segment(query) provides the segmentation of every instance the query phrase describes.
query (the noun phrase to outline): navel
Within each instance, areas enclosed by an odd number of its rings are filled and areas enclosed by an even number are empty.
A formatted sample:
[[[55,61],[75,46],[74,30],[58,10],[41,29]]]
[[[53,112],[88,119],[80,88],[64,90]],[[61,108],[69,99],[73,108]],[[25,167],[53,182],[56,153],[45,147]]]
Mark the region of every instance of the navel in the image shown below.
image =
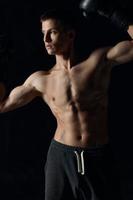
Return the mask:
[[[76,139],[81,140],[82,138],[82,136],[80,135],[76,137],[78,138]]]
[[[52,101],[55,101],[55,97],[52,97]]]

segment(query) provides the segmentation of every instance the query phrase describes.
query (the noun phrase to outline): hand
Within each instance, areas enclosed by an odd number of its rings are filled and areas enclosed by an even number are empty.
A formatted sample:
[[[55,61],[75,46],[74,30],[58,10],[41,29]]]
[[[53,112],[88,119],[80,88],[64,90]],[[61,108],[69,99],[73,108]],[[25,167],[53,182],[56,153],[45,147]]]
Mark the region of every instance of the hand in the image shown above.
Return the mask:
[[[5,87],[3,83],[1,81],[0,84],[0,101],[2,101],[5,96]]]

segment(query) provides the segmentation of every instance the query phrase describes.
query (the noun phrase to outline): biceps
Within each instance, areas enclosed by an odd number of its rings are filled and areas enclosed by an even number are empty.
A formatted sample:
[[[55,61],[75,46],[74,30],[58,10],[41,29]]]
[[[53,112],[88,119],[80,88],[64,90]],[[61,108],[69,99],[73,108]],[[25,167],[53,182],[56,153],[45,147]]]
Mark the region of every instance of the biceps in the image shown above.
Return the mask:
[[[122,64],[130,61],[133,60],[133,42],[131,41],[124,41],[117,44],[117,45],[110,49],[107,53],[107,59],[113,61],[114,61],[119,64]]]
[[[4,101],[0,103],[0,112],[7,112],[15,109],[25,105],[31,101],[31,100],[37,96],[39,96],[39,95],[35,88],[29,84],[30,85],[24,86],[26,85],[19,86],[13,89],[9,95]]]
[[[15,109],[25,105],[31,101],[35,96],[35,92],[30,88],[26,88],[23,84],[22,86],[19,86],[12,90],[7,99],[6,98],[2,104],[1,105],[1,109],[0,107],[1,112],[7,112]]]
[[[23,85],[21,86],[19,86],[12,90],[9,96],[9,102],[13,104],[25,104],[29,102],[35,97],[35,93],[34,89],[30,87],[26,87]]]

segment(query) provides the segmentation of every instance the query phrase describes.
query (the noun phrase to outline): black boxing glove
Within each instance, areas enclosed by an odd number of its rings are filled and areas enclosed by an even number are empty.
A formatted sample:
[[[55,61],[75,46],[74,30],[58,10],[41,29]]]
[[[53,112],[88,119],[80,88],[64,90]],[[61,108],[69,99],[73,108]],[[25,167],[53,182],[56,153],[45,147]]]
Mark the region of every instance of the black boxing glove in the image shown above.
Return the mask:
[[[132,24],[128,17],[126,16],[125,12],[122,8],[118,8],[121,6],[119,6],[117,1],[105,0],[83,0],[80,2],[80,6],[79,6],[82,11],[84,16],[87,17],[90,13],[95,12],[110,19],[117,27],[126,31],[127,31],[128,28],[130,24]]]
[[[107,17],[110,17],[112,14],[116,6],[116,2],[109,0],[83,0],[80,2],[80,6],[79,6],[80,8],[83,12],[84,16],[87,16],[89,13],[94,12],[98,12],[98,13]]]

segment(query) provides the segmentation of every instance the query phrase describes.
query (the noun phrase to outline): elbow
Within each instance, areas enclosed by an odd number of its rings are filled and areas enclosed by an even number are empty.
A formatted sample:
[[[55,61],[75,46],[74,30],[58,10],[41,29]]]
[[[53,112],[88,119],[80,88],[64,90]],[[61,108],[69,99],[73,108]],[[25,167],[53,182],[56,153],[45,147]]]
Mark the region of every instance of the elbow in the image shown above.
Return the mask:
[[[1,103],[0,108],[0,113],[5,113],[6,112],[5,103]]]
[[[3,107],[4,106],[0,106],[0,113],[4,113],[5,111]]]
[[[1,103],[0,108],[0,113],[5,113],[9,111],[13,110],[14,105],[12,104],[11,106],[11,102],[9,105],[9,102],[5,101]]]

